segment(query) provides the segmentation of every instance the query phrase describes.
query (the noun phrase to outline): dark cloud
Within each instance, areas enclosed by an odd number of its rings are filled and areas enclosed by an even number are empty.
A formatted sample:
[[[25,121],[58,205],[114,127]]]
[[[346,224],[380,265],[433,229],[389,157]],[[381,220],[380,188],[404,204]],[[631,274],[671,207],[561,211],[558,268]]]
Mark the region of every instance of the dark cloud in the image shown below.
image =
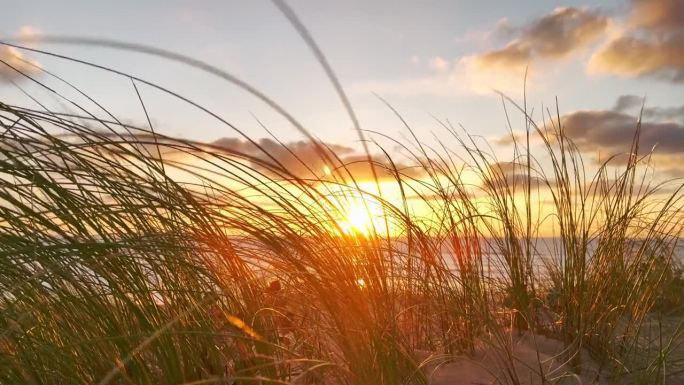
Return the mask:
[[[519,37],[511,42],[504,48],[487,52],[476,57],[481,66],[514,66],[518,67],[526,65],[535,58],[561,58],[593,42],[608,27],[609,19],[597,11],[581,8],[557,8],[553,12],[533,21],[528,25],[521,28]]]
[[[618,97],[613,108],[614,111],[619,112],[625,112],[633,109],[634,108],[639,107],[643,104],[644,98],[634,95],[622,95]]]
[[[593,56],[589,67],[596,71],[632,77],[652,77],[666,80],[677,83],[684,82],[684,24],[684,0],[633,0],[633,6],[629,22],[624,33],[610,42]]]
[[[644,118],[652,119],[669,120],[679,120],[680,122],[684,122],[684,105],[677,107],[665,107],[661,108],[657,107],[649,107],[644,109],[643,114]]]
[[[621,112],[609,110],[600,111],[592,110],[590,111],[580,111],[563,116],[561,120],[566,134],[583,150],[596,150],[604,152],[610,155],[624,153],[630,150],[636,130],[638,120],[637,116]],[[679,122],[655,121],[644,121],[642,123],[639,146],[644,152],[653,149],[660,154],[684,154],[684,124]]]
[[[611,109],[578,111],[562,116],[561,121],[565,134],[576,144],[581,151],[598,155],[597,161],[604,161],[610,158],[613,165],[627,162],[639,120],[641,119],[640,153],[645,154],[651,151],[653,159],[666,168],[678,169],[684,162],[684,105],[665,107],[650,107],[644,97],[633,95],[621,95]],[[504,175],[507,180],[511,180],[511,175],[520,175],[520,167],[514,164],[496,164],[495,168],[489,167],[492,174]],[[508,134],[496,140],[499,145],[505,146],[513,143],[512,135]],[[524,140],[523,133],[514,133],[515,139],[519,144]],[[539,143],[539,134],[533,133],[530,139],[535,143]],[[547,127],[557,124],[549,122]]]
[[[648,107],[644,97],[633,95],[621,95],[617,100],[613,108],[613,111],[626,113],[630,112],[636,114],[641,113],[642,118],[646,120],[656,120],[665,121],[678,120],[684,122],[684,105],[677,107]],[[641,111],[642,105],[643,107],[643,111]]]
[[[346,178],[351,174],[356,180],[369,180],[373,178],[373,171],[367,160],[366,155],[358,153],[352,148],[340,145],[311,141],[295,141],[281,144],[272,139],[266,138],[258,140],[253,143],[239,138],[222,138],[210,144],[216,148],[246,155],[253,158],[257,161],[275,165],[279,162],[289,173],[302,178],[316,178],[325,177],[326,169],[332,173]],[[378,179],[394,178],[394,171],[385,157],[373,156],[372,159]],[[394,163],[401,174],[412,177],[419,177],[423,173],[417,168],[412,168],[402,163]]]
[[[536,189],[548,186],[549,182],[538,173],[534,167],[528,169],[526,164],[515,162],[496,162],[488,165],[487,175],[483,180],[483,188],[498,191],[502,187],[519,189],[528,187],[528,170],[529,172],[529,184],[531,188]]]
[[[166,161],[182,163],[191,162],[195,155],[205,159],[208,153],[223,153],[228,156],[244,159],[250,166],[272,176],[278,174],[284,177],[293,176],[305,179],[324,179],[334,176],[348,180],[350,175],[358,181],[372,180],[374,174],[366,156],[350,147],[318,141],[303,140],[284,143],[268,138],[258,139],[252,142],[246,139],[227,137],[208,143],[190,141],[155,135],[143,132],[100,132],[96,131],[84,137],[80,137],[67,134],[62,136],[65,141],[76,143],[98,143],[97,149],[102,151],[103,156],[113,154],[125,157],[136,157],[141,155],[154,159],[161,157]],[[424,176],[424,171],[418,167],[410,167],[405,163],[395,161],[393,167],[386,157],[376,155],[371,157],[375,170],[375,175],[380,179],[395,178],[394,166],[401,176],[418,178]]]

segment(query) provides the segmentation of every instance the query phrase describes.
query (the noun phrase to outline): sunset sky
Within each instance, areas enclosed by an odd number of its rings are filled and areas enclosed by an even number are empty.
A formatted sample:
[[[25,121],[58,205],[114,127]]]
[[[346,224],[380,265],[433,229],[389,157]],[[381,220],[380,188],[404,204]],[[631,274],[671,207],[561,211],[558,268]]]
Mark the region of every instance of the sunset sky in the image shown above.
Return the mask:
[[[323,49],[349,95],[363,128],[399,137],[408,134],[403,126],[373,93],[382,96],[401,112],[419,136],[429,141],[434,133],[444,136],[436,118],[463,125],[471,133],[495,140],[506,136],[506,121],[500,100],[491,89],[500,90],[521,101],[524,69],[529,66],[528,103],[540,112],[542,106],[555,110],[556,96],[567,130],[586,152],[605,154],[624,150],[631,137],[642,98],[646,97],[644,146],[655,147],[666,174],[679,177],[684,154],[684,0],[535,1],[344,1],[290,0],[291,5]],[[0,12],[0,38],[7,39],[39,34],[105,38],[148,45],[182,53],[228,71],[261,90],[280,103],[321,140],[351,148],[350,154],[360,148],[350,122],[327,78],[298,34],[270,1],[59,1],[16,2]],[[141,54],[104,48],[31,42],[32,46],[105,65],[163,85],[209,108],[254,138],[269,136],[255,120],[255,116],[285,142],[301,140],[301,135],[260,101],[224,81],[179,64]],[[71,63],[26,52],[23,56],[73,82],[124,120],[144,125],[144,116],[129,80]],[[148,87],[140,87],[157,132],[191,139],[229,143],[237,134],[203,114]],[[2,102],[33,105],[11,81],[39,96],[45,93],[7,67],[1,68],[0,95]],[[0,58],[11,61],[15,52],[2,47]],[[55,81],[37,73],[37,78],[53,85]],[[523,128],[517,118],[514,128]]]

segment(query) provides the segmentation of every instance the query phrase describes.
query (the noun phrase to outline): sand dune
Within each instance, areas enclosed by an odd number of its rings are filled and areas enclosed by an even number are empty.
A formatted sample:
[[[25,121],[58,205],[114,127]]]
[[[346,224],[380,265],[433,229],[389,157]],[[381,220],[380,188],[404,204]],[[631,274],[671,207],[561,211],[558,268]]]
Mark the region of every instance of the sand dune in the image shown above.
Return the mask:
[[[540,385],[544,383],[567,384],[600,384],[597,367],[588,354],[584,353],[582,359],[583,372],[579,374],[574,373],[568,365],[561,361],[563,346],[560,341],[542,336],[528,333],[513,338],[510,352],[515,363],[514,368],[515,373],[509,373],[505,362],[509,361],[502,350],[484,346],[479,349],[473,357],[448,357],[423,351],[418,353],[418,358],[425,362],[425,372],[431,384],[436,385],[513,384],[511,377],[517,375],[524,385]]]

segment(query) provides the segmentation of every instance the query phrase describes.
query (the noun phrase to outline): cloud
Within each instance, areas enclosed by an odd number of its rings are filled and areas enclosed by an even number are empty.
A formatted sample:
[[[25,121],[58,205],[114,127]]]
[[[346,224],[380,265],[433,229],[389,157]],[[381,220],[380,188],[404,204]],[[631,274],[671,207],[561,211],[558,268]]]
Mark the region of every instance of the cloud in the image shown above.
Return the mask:
[[[26,59],[16,48],[5,46],[0,46],[0,83],[16,81],[26,77],[21,74],[34,75],[39,72],[39,64],[33,61]]]
[[[378,93],[382,95],[412,96],[419,95],[434,95],[443,97],[472,94],[490,94],[495,90],[507,93],[514,93],[523,90],[525,69],[520,69],[494,68],[481,68],[475,61],[473,56],[467,56],[458,60],[454,60],[443,66],[443,70],[438,70],[432,66],[431,72],[420,76],[410,78],[396,79],[389,81],[367,81],[353,84],[350,88],[352,92],[364,94],[369,93]],[[542,82],[536,80],[532,82],[528,77],[528,89],[544,87]]]
[[[610,110],[589,110],[587,111],[579,111],[563,116],[561,122],[567,135],[583,150],[588,151],[592,150],[602,152],[607,156],[629,152],[636,131],[638,119],[636,115]],[[663,155],[684,155],[684,124],[676,121],[642,121],[639,143],[643,153],[653,149],[655,153]]]
[[[322,178],[329,172],[346,178],[351,174],[356,180],[371,180],[373,176],[373,171],[367,161],[367,157],[346,146],[306,140],[281,144],[272,139],[266,138],[259,139],[253,143],[243,139],[235,138],[222,138],[210,143],[215,148],[249,156],[255,159],[253,166],[263,162],[278,167],[278,163],[290,173],[297,177],[304,178]],[[376,174],[379,179],[394,178],[394,172],[391,165],[384,157],[372,156]],[[409,167],[405,164],[395,162],[396,167],[402,175],[410,177],[419,177],[423,174],[421,170]]]
[[[684,3],[680,0],[633,0],[631,14],[623,33],[609,42],[592,56],[589,65],[590,72],[607,73],[634,78],[649,77],[661,79],[676,83],[684,83],[684,14]]]
[[[613,108],[614,111],[620,112],[624,112],[640,106],[643,104],[644,98],[634,95],[622,95],[618,97]]]
[[[684,3],[680,0],[633,0],[634,7],[632,14],[632,23],[637,26],[649,28],[655,32],[663,32],[668,33],[672,30],[681,29],[684,18]]]
[[[0,84],[7,82],[18,81],[25,78],[23,74],[32,76],[40,72],[40,66],[38,62],[25,58],[23,54],[16,48],[2,45],[0,45]],[[41,34],[40,30],[33,26],[28,25],[24,25],[17,31],[17,36],[22,44],[28,44],[37,38],[35,37]]]
[[[457,44],[464,44],[468,45],[477,44],[488,44],[492,42],[502,42],[509,41],[511,36],[519,33],[520,28],[512,24],[508,18],[504,17],[495,22],[494,28],[475,29],[471,29],[462,35],[454,38],[454,42]]]
[[[509,42],[504,48],[468,55],[452,60],[437,56],[425,61],[415,56],[410,59],[417,67],[424,63],[430,72],[420,77],[391,81],[368,82],[352,86],[356,92],[378,92],[382,94],[408,95],[425,94],[443,96],[474,93],[479,94],[487,94],[495,90],[507,93],[519,92],[523,87],[526,66],[537,59],[546,60],[563,58],[591,44],[606,30],[610,22],[608,18],[597,11],[584,8],[558,8],[550,13],[534,20],[528,24],[520,27],[514,26],[506,19],[499,20],[494,28],[484,32],[480,31],[470,32],[464,38],[457,40],[476,40],[483,43],[505,36],[509,37]],[[541,88],[544,82],[533,68],[528,74],[527,84],[532,87]],[[510,40],[511,35],[516,36],[514,40]]]
[[[24,25],[18,30],[18,34],[17,34],[20,40],[25,40],[29,41],[38,39],[41,34],[42,36],[42,31],[34,26],[28,25]]]
[[[440,72],[449,70],[450,65],[449,61],[439,56],[437,56],[430,59],[429,65],[432,70]]]
[[[646,38],[630,36],[624,36],[613,41],[592,57],[589,69],[594,72],[608,73],[630,77],[644,77],[648,76],[678,83],[684,82],[684,40],[684,35],[670,36],[663,39]]]
[[[612,108],[604,110],[583,110],[574,112],[561,116],[561,123],[566,134],[583,150],[597,150],[617,153],[629,151],[640,117],[642,122],[641,131],[640,146],[644,149],[656,148],[657,152],[670,154],[677,153],[684,154],[684,105],[663,107],[655,106],[649,106],[646,99],[641,96],[627,94],[618,96]],[[495,143],[502,146],[510,145],[516,142],[521,143],[525,141],[525,131],[515,131],[493,139]],[[540,137],[533,131],[529,140],[539,144]],[[546,125],[555,126],[554,122]]]
[[[492,33],[494,37],[507,37],[511,35],[519,32],[519,28],[513,25],[508,18],[505,17],[500,19],[496,22],[494,31]]]
[[[676,107],[650,107],[646,105],[644,98],[636,95],[621,95],[617,100],[613,108],[613,111],[622,112],[631,112],[635,114],[641,113],[642,118],[648,120],[652,120],[671,121],[675,120],[684,121],[684,105]],[[641,110],[642,106],[644,106],[642,112]]]
[[[264,138],[251,141],[242,138],[226,137],[208,143],[189,141],[162,136],[156,136],[146,132],[126,132],[96,131],[87,136],[88,142],[103,144],[98,148],[122,156],[137,156],[141,154],[152,159],[158,159],[160,155],[165,161],[172,161],[176,163],[192,163],[196,156],[204,158],[211,153],[222,153],[227,156],[242,159],[251,167],[270,176],[294,177],[317,180],[335,176],[339,179],[349,179],[350,174],[357,181],[372,180],[374,174],[366,155],[346,146],[318,141],[305,140],[282,143],[270,138]],[[395,168],[402,177],[417,178],[424,176],[424,170],[419,167],[412,167],[402,162],[393,159],[394,167],[385,156],[372,155],[371,159],[378,179],[395,179]],[[68,141],[82,142],[84,138],[67,134],[62,137]]]
[[[491,51],[475,56],[477,64],[483,67],[516,67],[514,68],[525,67],[530,62],[532,54],[530,47],[520,42],[513,42],[502,49]]]
[[[591,110],[589,111],[579,111],[562,117],[561,121],[567,134],[578,146],[585,153],[592,152],[596,154],[595,162],[600,163],[608,160],[614,165],[622,164],[627,161],[636,131],[638,119],[637,115],[609,110]],[[652,164],[657,166],[659,173],[672,177],[679,177],[684,175],[681,170],[681,166],[684,162],[684,123],[680,121],[649,121],[643,120],[639,140],[639,154],[644,155],[649,154],[649,159]],[[684,106],[679,107],[684,110]]]
[[[559,8],[521,28],[520,36],[510,42],[503,48],[486,52],[475,56],[477,64],[482,67],[494,67],[517,68],[525,67],[532,61],[536,59],[559,59],[587,46],[598,38],[608,27],[609,19],[597,11],[584,8],[569,8]]]
[[[645,154],[652,151],[652,161],[668,168],[679,168],[684,161],[684,105],[661,107],[648,105],[643,97],[635,95],[621,95],[617,99],[612,108],[603,110],[585,110],[573,112],[560,117],[564,132],[578,147],[583,153],[592,153],[599,156],[595,159],[604,161],[611,157],[616,157],[612,162],[616,164],[628,159],[624,156],[630,152],[640,117],[641,117],[641,131],[639,141],[640,153]],[[514,139],[524,144],[525,132],[514,132],[512,137],[510,133],[494,140],[500,146],[511,146]],[[512,165],[504,165],[496,170],[501,174],[517,173]],[[531,138],[532,144],[538,144],[540,139],[538,133],[532,133]]]
[[[528,184],[528,169],[526,164],[515,162],[496,162],[488,165],[487,176],[483,178],[482,185],[485,189],[499,190],[503,187],[513,189],[526,188]],[[529,170],[529,184],[531,188],[536,189],[550,186],[552,184],[537,172],[533,166]]]

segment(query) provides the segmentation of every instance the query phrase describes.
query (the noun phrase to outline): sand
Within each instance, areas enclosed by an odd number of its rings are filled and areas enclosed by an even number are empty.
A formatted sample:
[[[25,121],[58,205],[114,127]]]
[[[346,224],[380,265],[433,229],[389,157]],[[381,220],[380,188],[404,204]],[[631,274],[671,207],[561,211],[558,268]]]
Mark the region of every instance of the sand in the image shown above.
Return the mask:
[[[559,341],[539,335],[533,335],[527,333],[513,339],[511,352],[515,363],[514,370],[523,385],[530,385],[543,384],[541,372],[548,383],[560,384],[601,384],[598,374],[597,366],[588,354],[584,353],[582,359],[582,373],[578,375],[574,373],[568,365],[564,365],[560,360],[563,344]],[[481,347],[472,357],[447,357],[427,352],[417,352],[418,359],[426,362],[425,371],[431,385],[508,384],[513,384],[511,377],[503,363],[506,359],[500,349]]]

